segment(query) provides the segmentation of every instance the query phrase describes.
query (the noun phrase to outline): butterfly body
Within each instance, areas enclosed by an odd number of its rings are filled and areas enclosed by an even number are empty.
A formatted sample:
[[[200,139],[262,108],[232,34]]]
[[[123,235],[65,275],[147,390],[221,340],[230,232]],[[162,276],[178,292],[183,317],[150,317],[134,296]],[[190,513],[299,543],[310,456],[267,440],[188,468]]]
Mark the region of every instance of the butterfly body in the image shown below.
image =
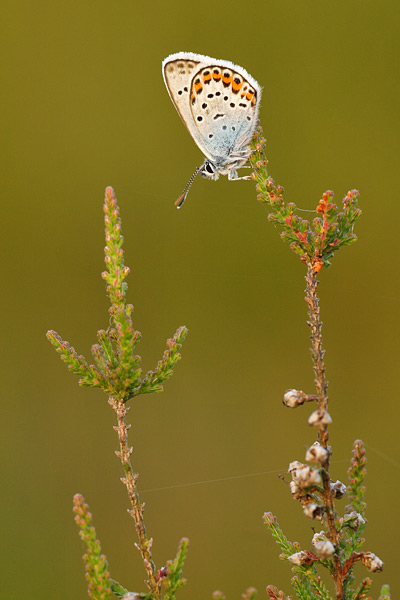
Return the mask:
[[[255,79],[241,67],[228,61],[188,52],[180,52],[168,56],[162,63],[163,76],[169,94],[181,118],[195,142],[205,157],[205,162],[195,171],[204,177],[215,180],[221,175],[227,175],[230,180],[240,179],[237,174],[237,169],[245,165],[251,153],[250,145],[257,123],[261,92],[261,88]]]

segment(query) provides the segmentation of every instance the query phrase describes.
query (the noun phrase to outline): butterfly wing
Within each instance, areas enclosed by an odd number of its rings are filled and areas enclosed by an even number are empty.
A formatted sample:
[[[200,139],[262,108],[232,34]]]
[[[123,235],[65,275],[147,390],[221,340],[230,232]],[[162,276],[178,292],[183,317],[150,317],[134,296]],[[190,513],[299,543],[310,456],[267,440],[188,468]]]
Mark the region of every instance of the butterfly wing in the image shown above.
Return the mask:
[[[251,151],[246,149],[255,130],[261,93],[261,87],[244,69],[230,62],[192,53],[181,52],[169,56],[163,62],[163,77],[170,96],[182,120],[199,148],[207,158],[219,165],[229,164],[231,158],[244,152],[247,158]]]
[[[202,62],[203,56],[192,53],[179,52],[169,56],[162,62],[162,69],[164,81],[171,99],[177,111],[188,130],[197,143],[197,133],[190,108],[189,100],[191,84],[194,74],[206,64]]]
[[[192,81],[189,100],[193,121],[197,131],[198,145],[213,162],[222,167],[231,163],[240,158],[247,159],[250,154],[249,144],[252,138],[257,122],[261,90],[260,86],[242,69],[225,61],[217,61],[200,69],[195,75]]]

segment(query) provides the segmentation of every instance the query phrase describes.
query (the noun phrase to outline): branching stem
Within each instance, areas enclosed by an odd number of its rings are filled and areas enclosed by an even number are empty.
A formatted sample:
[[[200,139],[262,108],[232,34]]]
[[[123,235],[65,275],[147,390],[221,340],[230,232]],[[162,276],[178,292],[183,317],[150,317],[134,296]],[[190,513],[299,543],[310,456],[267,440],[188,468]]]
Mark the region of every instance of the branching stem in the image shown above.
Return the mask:
[[[127,490],[132,509],[128,511],[134,521],[139,541],[136,545],[141,553],[147,575],[147,579],[146,583],[155,600],[160,600],[160,588],[157,582],[157,572],[155,564],[152,557],[151,546],[152,548],[152,539],[147,537],[143,515],[145,504],[141,503],[137,489],[137,483],[138,475],[134,473],[130,459],[133,449],[128,444],[128,431],[130,427],[126,422],[126,415],[129,409],[123,399],[109,397],[109,403],[117,415],[118,426],[114,427],[118,435],[120,447],[116,454],[121,461],[125,475],[121,479]]]

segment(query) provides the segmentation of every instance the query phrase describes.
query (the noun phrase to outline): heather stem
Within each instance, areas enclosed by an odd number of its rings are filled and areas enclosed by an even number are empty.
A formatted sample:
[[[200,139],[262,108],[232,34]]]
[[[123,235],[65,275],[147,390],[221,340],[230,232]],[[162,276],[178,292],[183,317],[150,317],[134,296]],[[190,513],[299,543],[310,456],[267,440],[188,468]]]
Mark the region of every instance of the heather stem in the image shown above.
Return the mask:
[[[315,384],[319,401],[319,410],[327,410],[328,402],[327,390],[328,386],[325,376],[325,365],[323,360],[325,352],[322,348],[322,337],[321,333],[322,323],[320,320],[319,300],[316,293],[318,284],[317,274],[314,270],[312,265],[308,264],[307,274],[305,278],[307,283],[306,294],[306,301],[309,307],[309,319],[308,324],[311,330],[311,336],[312,346],[311,351],[314,364]],[[326,447],[328,436],[327,431],[326,436],[324,447]]]
[[[311,353],[314,365],[315,380],[314,381],[318,397],[319,410],[323,411],[327,411],[328,405],[328,397],[327,393],[328,383],[326,379],[325,371],[324,356],[325,352],[322,346],[322,340],[319,301],[317,294],[317,288],[318,284],[317,273],[314,269],[312,263],[307,263],[306,288],[306,301],[308,305],[309,322],[307,322],[311,330]],[[330,487],[329,460],[329,454],[325,466],[321,472],[324,492],[323,496],[329,530],[329,536],[333,544],[337,546],[339,534],[336,528],[335,519],[334,499]],[[336,593],[337,600],[341,600],[345,598],[343,573],[339,556],[334,554],[335,571]],[[329,436],[326,424],[319,430],[318,439],[325,449],[328,447]]]
[[[132,507],[128,512],[134,521],[139,541],[136,545],[142,556],[147,576],[147,585],[155,600],[160,600],[160,589],[157,583],[157,570],[151,554],[152,539],[147,537],[143,516],[144,508],[144,503],[141,504],[136,484],[138,476],[133,470],[130,459],[133,449],[128,444],[128,430],[131,426],[126,424],[126,415],[129,409],[125,402],[121,399],[110,397],[109,402],[117,416],[118,426],[114,427],[118,434],[120,446],[120,451],[115,451],[122,463],[125,475],[121,480],[126,487]]]

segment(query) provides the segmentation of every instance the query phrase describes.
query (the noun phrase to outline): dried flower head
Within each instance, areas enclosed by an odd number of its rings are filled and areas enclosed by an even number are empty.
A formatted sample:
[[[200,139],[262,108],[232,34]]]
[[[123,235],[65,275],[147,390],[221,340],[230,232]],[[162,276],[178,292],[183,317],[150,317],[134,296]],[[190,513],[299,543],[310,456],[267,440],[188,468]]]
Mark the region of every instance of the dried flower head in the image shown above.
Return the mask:
[[[384,565],[383,561],[373,553],[371,552],[365,552],[361,560],[362,564],[370,571],[373,572],[379,572],[383,571]]]
[[[329,457],[329,453],[327,449],[322,446],[317,440],[307,451],[306,456],[306,461],[321,465],[325,464]]]
[[[322,520],[322,517],[325,511],[325,509],[323,506],[319,505],[314,502],[309,502],[303,506],[303,511],[305,515],[305,516],[311,519]]]
[[[283,404],[290,408],[294,408],[301,405],[305,402],[306,395],[301,391],[294,389],[290,389],[284,394],[283,399]]]
[[[322,410],[315,410],[310,416],[308,420],[309,425],[317,428],[322,430],[326,428],[326,426],[332,423],[332,419],[330,415],[326,411]]]
[[[290,490],[292,495],[295,500],[299,499],[303,496],[304,492],[304,491],[299,485],[297,482],[292,480],[289,484]]]
[[[307,466],[298,461],[293,461],[289,464],[288,471],[292,476],[293,479],[296,479],[296,475],[297,471]]]
[[[344,516],[343,520],[343,524],[348,527],[355,530],[359,528],[362,525],[366,524],[366,519],[359,513],[355,511],[352,511]]]
[[[334,483],[330,483],[330,488],[334,498],[339,499],[343,498],[343,497],[346,493],[347,489],[345,484],[344,484],[338,480]]]
[[[288,557],[288,561],[297,566],[310,565],[315,559],[316,558],[312,556],[310,552],[306,551],[301,551],[291,555]]]
[[[291,474],[292,478],[300,487],[305,488],[314,485],[318,485],[321,481],[321,476],[318,470],[311,467],[303,464],[298,461],[293,461],[289,466],[289,471]]]
[[[312,545],[314,546],[316,553],[321,560],[325,560],[329,558],[334,554],[335,548],[331,541],[328,540],[324,532],[319,532],[321,533],[316,533],[313,537],[312,541]]]

